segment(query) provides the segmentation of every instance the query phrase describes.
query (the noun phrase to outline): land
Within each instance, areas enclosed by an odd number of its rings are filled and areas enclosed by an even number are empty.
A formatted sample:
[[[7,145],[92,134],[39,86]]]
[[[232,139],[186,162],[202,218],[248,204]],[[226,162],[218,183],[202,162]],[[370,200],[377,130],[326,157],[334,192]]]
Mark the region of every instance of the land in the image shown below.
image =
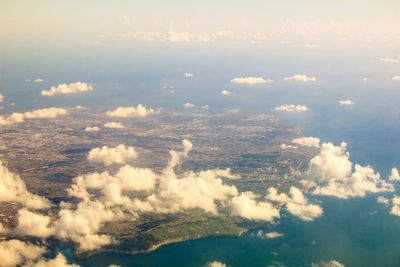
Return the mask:
[[[71,109],[69,115],[51,119],[33,119],[17,124],[0,127],[0,159],[11,172],[18,173],[25,182],[29,191],[46,197],[54,203],[62,201],[77,201],[68,196],[67,191],[76,176],[98,171],[116,171],[115,166],[107,167],[87,161],[87,154],[91,149],[105,145],[112,147],[122,144],[135,147],[139,155],[132,164],[139,167],[150,168],[159,174],[168,163],[170,149],[181,150],[181,141],[186,138],[194,144],[189,157],[175,170],[178,174],[190,170],[194,171],[231,168],[232,173],[240,175],[240,179],[223,181],[237,187],[239,191],[252,191],[263,195],[267,187],[274,186],[283,189],[297,183],[294,173],[305,169],[310,158],[316,151],[312,149],[299,147],[295,150],[281,149],[280,145],[284,143],[289,144],[293,138],[300,136],[300,130],[282,126],[275,117],[264,114],[233,111],[220,112],[204,111],[187,114],[177,111],[163,111],[143,117],[125,118],[107,118],[105,109]],[[184,212],[168,214],[142,214],[139,219],[127,217],[123,220],[106,223],[101,232],[112,236],[118,241],[118,245],[104,247],[101,251],[115,251],[131,253],[139,253],[151,251],[164,244],[209,236],[239,235],[258,225],[260,222],[250,222],[241,218],[228,215],[226,210],[222,209],[218,215],[209,214],[199,210],[189,210]],[[19,205],[11,202],[0,202],[0,222],[7,227],[16,227],[16,215]],[[104,122],[118,121],[125,125],[124,129],[103,128]],[[88,132],[83,130],[87,127],[99,127],[100,131]],[[78,252],[82,256],[87,256],[94,252]]]

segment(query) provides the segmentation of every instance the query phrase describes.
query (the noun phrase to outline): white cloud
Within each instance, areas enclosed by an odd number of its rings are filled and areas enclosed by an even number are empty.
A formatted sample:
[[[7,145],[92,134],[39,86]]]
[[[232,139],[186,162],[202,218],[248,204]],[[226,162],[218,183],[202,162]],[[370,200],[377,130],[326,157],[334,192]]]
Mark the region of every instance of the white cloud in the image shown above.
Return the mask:
[[[389,205],[390,200],[382,196],[380,196],[377,198],[377,202],[380,203],[387,205]]]
[[[365,77],[364,78],[363,76],[362,81],[368,81],[369,78]]]
[[[19,176],[11,172],[5,167],[0,160],[0,197],[1,201],[13,201],[18,202],[27,207],[33,209],[44,209],[50,207],[50,202],[44,198],[31,193],[28,191],[24,182]]]
[[[22,236],[34,236],[44,238],[46,238],[53,234],[53,229],[49,227],[50,221],[50,217],[45,215],[34,213],[26,209],[20,209],[17,216],[18,220],[18,226],[14,229],[9,232]]]
[[[380,58],[381,63],[382,62],[395,63],[399,63],[400,61],[400,60],[391,58]]]
[[[270,233],[266,233],[265,235],[267,238],[271,238],[270,239],[284,236],[284,234],[276,232],[268,232]]]
[[[191,103],[188,102],[183,105],[185,109],[186,108],[187,109],[195,107],[195,105]]]
[[[292,140],[293,143],[304,146],[309,147],[314,147],[319,148],[320,144],[320,139],[315,137],[311,137],[310,135],[310,137],[306,137],[296,138]]]
[[[323,209],[319,205],[311,204],[303,194],[298,188],[292,186],[289,192],[289,196],[283,193],[279,194],[277,190],[273,187],[269,188],[266,197],[267,200],[278,202],[285,205],[287,211],[305,221],[311,221],[318,217],[320,217],[323,213]]]
[[[394,80],[400,81],[400,75],[397,75],[392,78]]]
[[[303,45],[307,48],[320,48],[320,45],[316,44],[305,44]]]
[[[24,113],[24,117],[29,119],[46,118],[55,118],[61,115],[65,115],[69,113],[68,112],[67,110],[62,108],[58,108],[52,107],[53,108],[49,108],[39,109]]]
[[[307,111],[310,109],[305,105],[291,105],[285,104],[275,108],[274,110],[278,111],[295,112],[302,112]]]
[[[231,95],[232,93],[226,90],[222,90],[221,93],[221,95]]]
[[[311,264],[312,267],[345,267],[345,265],[335,260],[330,260],[332,261],[326,262],[322,261],[322,262],[316,264],[314,263]]]
[[[251,192],[244,192],[239,195],[232,198],[231,203],[232,214],[245,218],[253,220],[273,221],[274,219],[280,217],[279,209],[274,207],[270,202],[257,202],[256,199],[258,197]]]
[[[340,100],[338,103],[341,105],[354,105],[355,103],[351,100]]]
[[[390,177],[389,178],[390,181],[400,181],[400,177],[399,172],[397,168],[392,168]]]
[[[42,82],[44,82],[44,79],[40,78],[35,79],[33,81],[37,83]]]
[[[92,162],[101,163],[107,166],[115,163],[118,164],[124,164],[131,161],[136,158],[137,153],[133,147],[126,147],[122,144],[121,144],[114,148],[109,148],[108,146],[104,146],[100,149],[101,148],[95,148],[90,151],[88,155],[88,160]]]
[[[0,102],[3,102],[4,101],[4,97],[0,92]]]
[[[392,200],[393,201],[391,201],[393,205],[391,210],[390,213],[397,216],[400,216],[400,196],[395,195]]]
[[[308,169],[305,174],[310,179],[314,180],[319,183],[312,192],[313,194],[334,196],[339,198],[358,197],[364,197],[367,192],[371,192],[375,193],[380,192],[393,191],[393,185],[389,184],[380,178],[379,172],[377,173],[369,166],[364,167],[357,164],[355,164],[354,173],[352,169],[353,165],[349,158],[349,154],[346,150],[346,143],[342,142],[340,146],[335,146],[331,143],[324,143],[322,144],[320,153],[310,160]]]
[[[273,81],[271,80],[265,80],[264,78],[260,77],[239,77],[231,80],[231,83],[242,84],[254,85],[255,84],[263,84],[268,83]]]
[[[281,144],[280,147],[282,149],[297,149],[297,147],[295,146],[285,144]]]
[[[79,267],[79,265],[75,264],[68,264],[67,260],[63,254],[59,253],[58,253],[55,259],[42,259],[33,265],[32,267]]]
[[[135,108],[136,107],[119,107],[113,111],[108,111],[107,114],[110,117],[125,117],[123,118],[130,117],[137,117],[135,116],[143,117],[149,114],[155,113],[154,112],[154,110],[150,108],[148,109],[140,104]]]
[[[3,125],[8,125],[16,123],[20,123],[25,121],[25,119],[38,119],[55,118],[61,115],[65,115],[69,113],[68,112],[67,110],[62,108],[58,108],[52,107],[53,108],[48,108],[33,110],[28,112],[22,113],[16,112],[10,115],[6,116],[0,116],[0,126]]]
[[[184,73],[185,77],[191,77],[195,76],[191,73],[185,73],[185,75]]]
[[[200,33],[182,32],[178,32],[174,29],[170,27],[168,33],[164,35],[162,41],[167,42],[207,42],[214,41],[220,37],[224,37],[231,36],[233,33],[229,31],[217,31],[213,33]]]
[[[294,80],[292,81],[305,82],[315,82],[317,81],[316,77],[309,77],[303,74],[295,74],[297,75],[292,75],[294,76],[284,78],[284,80],[289,81]]]
[[[211,261],[213,262],[208,262],[203,266],[206,267],[227,267],[227,265],[221,262],[215,261]]]
[[[90,126],[86,127],[84,131],[88,132],[99,131],[100,129],[100,128],[96,126],[92,127],[88,127]]]
[[[202,106],[202,109],[207,110],[209,109],[209,105],[206,105]]]
[[[71,94],[79,92],[94,90],[91,84],[88,84],[84,82],[77,82],[75,83],[65,84],[60,84],[56,87],[52,86],[50,90],[47,91],[45,90],[42,91],[41,94],[47,96],[52,96],[58,94]]]
[[[0,265],[6,267],[11,267],[23,264],[30,265],[33,261],[38,259],[43,254],[46,252],[46,248],[34,245],[17,240],[11,240],[7,241],[0,241],[0,255],[1,261]]]
[[[108,122],[104,124],[104,127],[109,128],[118,129],[122,129],[126,127],[121,123],[117,122]]]

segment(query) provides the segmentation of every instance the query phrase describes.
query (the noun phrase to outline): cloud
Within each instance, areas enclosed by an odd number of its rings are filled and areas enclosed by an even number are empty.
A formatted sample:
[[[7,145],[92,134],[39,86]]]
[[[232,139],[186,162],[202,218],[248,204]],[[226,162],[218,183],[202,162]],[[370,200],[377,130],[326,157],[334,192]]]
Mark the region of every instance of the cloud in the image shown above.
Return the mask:
[[[271,80],[265,80],[264,78],[260,77],[239,77],[231,80],[231,83],[242,84],[254,85],[255,84],[263,84],[268,83],[273,81]]]
[[[191,103],[188,102],[183,105],[185,109],[186,108],[187,109],[195,107],[195,105]]]
[[[341,105],[354,105],[355,103],[351,100],[340,100],[338,103]]]
[[[280,147],[282,149],[297,149],[297,147],[295,146],[285,144],[281,144]]]
[[[368,78],[367,77],[363,77],[362,80],[363,81],[368,81]]]
[[[394,80],[400,81],[400,75],[397,75],[392,78]]]
[[[161,37],[161,33],[157,32],[138,32],[134,33],[120,33],[115,35],[118,37],[127,38],[127,37],[141,40],[150,41],[158,39]]]
[[[69,113],[68,112],[67,110],[62,108],[58,108],[52,107],[53,108],[48,108],[33,110],[28,112],[22,113],[16,112],[10,115],[6,116],[0,116],[0,126],[3,125],[8,125],[16,123],[21,123],[25,121],[25,119],[38,119],[55,118],[61,115],[65,115]]]
[[[122,129],[126,127],[121,123],[117,122],[108,122],[104,124],[104,127],[109,128],[118,129]]]
[[[292,75],[294,76],[284,78],[284,80],[289,81],[307,82],[315,82],[317,81],[316,77],[309,77],[303,74],[295,74],[297,75]]]
[[[23,264],[30,265],[33,261],[38,259],[43,254],[46,252],[46,248],[44,247],[34,245],[24,242],[17,240],[10,240],[8,241],[1,241],[0,244],[1,266],[7,267],[11,267]]]
[[[271,238],[270,239],[284,236],[284,234],[276,232],[268,232],[270,233],[266,233],[265,235],[267,238]]]
[[[285,104],[275,108],[274,110],[278,111],[295,112],[300,112],[307,111],[310,109],[305,105],[291,105]]]
[[[305,221],[311,221],[318,217],[320,217],[323,213],[323,209],[319,206],[314,204],[310,204],[308,200],[298,188],[292,186],[289,192],[289,196],[283,193],[279,194],[277,190],[273,187],[268,188],[268,193],[265,198],[268,200],[278,202],[284,205],[288,212],[301,219]]]
[[[381,63],[382,62],[395,63],[399,63],[400,61],[400,60],[391,58],[380,58]]]
[[[253,220],[273,221],[275,217],[276,218],[280,217],[279,209],[274,207],[270,202],[257,202],[256,200],[257,196],[253,193],[248,191],[249,192],[244,192],[239,195],[232,198],[231,203],[232,214],[245,218]]]
[[[71,94],[85,91],[89,91],[93,90],[92,84],[88,84],[84,82],[77,82],[75,83],[65,84],[60,84],[56,87],[54,86],[53,85],[49,91],[44,90],[40,93],[45,96],[52,96],[58,94]]]
[[[390,181],[400,181],[400,177],[399,172],[397,168],[392,168],[390,177],[389,178]]]
[[[182,32],[178,32],[174,29],[170,27],[168,33],[164,35],[164,37],[161,41],[168,42],[207,42],[214,41],[220,37],[224,37],[231,36],[233,33],[229,31],[217,31],[213,33],[204,33],[200,34],[198,33]]]
[[[136,158],[137,154],[133,147],[126,147],[122,144],[121,144],[114,148],[109,148],[108,146],[104,146],[100,149],[101,148],[95,148],[90,151],[88,155],[88,160],[92,162],[102,163],[106,166],[114,164],[114,163],[119,164],[124,164],[131,161]]]
[[[4,97],[0,92],[0,102],[3,102],[4,101]]]
[[[48,118],[55,118],[61,115],[65,115],[69,113],[68,112],[67,110],[62,108],[58,108],[52,107],[53,108],[49,108],[39,109],[24,113],[24,117],[29,119]]]
[[[209,109],[209,105],[205,105],[201,107],[202,109],[207,110]]]
[[[148,109],[140,104],[135,108],[136,107],[119,107],[113,111],[108,111],[107,114],[110,117],[124,117],[122,118],[131,117],[137,117],[135,116],[143,117],[149,114],[155,113],[154,112],[154,110],[150,108]]]
[[[311,137],[311,136],[309,137],[304,137],[293,139],[292,142],[293,143],[304,146],[309,147],[314,147],[319,148],[320,144],[320,139],[315,137]]]
[[[20,203],[26,207],[33,209],[45,209],[50,207],[50,202],[43,197],[30,193],[27,189],[24,181],[17,175],[11,172],[5,167],[0,160],[0,201],[14,201]]]
[[[35,79],[33,81],[37,83],[42,82],[44,82],[44,79],[40,78]]]
[[[227,267],[227,265],[221,262],[215,261],[211,261],[213,262],[208,262],[203,266],[206,267]]]
[[[191,73],[185,73],[185,75],[184,73],[185,77],[191,77],[195,76]]]
[[[387,205],[389,205],[390,200],[382,196],[380,196],[377,198],[377,202],[380,203]]]
[[[309,48],[320,48],[320,45],[314,44],[304,44],[304,47]]]
[[[53,229],[49,228],[50,221],[50,217],[48,216],[35,213],[23,208],[18,211],[17,220],[18,218],[18,226],[14,229],[9,232],[22,236],[34,236],[44,238],[46,238],[53,234]]]
[[[67,260],[63,254],[59,253],[58,253],[55,259],[42,259],[36,263],[33,267],[79,267],[79,265],[75,264],[68,264]]]
[[[84,131],[88,132],[99,131],[100,129],[101,128],[94,126],[96,127],[88,127],[90,126],[86,127]]]
[[[349,159],[349,154],[346,150],[346,143],[342,142],[340,146],[335,146],[331,143],[324,143],[322,144],[320,153],[310,160],[308,168],[304,175],[309,179],[315,180],[318,184],[312,191],[313,194],[334,196],[339,198],[358,197],[364,197],[367,192],[374,192],[372,193],[394,191],[393,186],[381,179],[379,173],[377,173],[369,166],[364,167],[356,163],[353,172],[353,164]]]
[[[345,267],[345,265],[335,260],[332,260],[328,262],[323,261],[319,263],[316,264],[314,263],[311,264],[312,267]]]
[[[231,95],[232,93],[226,90],[222,90],[221,93],[221,95]]]
[[[400,216],[400,196],[395,195],[391,201],[393,205],[391,209],[390,213],[397,216]]]

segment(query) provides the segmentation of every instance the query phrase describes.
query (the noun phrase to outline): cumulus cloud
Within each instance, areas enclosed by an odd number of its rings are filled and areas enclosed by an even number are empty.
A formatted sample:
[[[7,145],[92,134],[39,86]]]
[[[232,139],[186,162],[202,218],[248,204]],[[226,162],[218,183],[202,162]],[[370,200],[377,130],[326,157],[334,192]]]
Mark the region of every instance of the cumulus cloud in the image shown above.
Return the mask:
[[[340,198],[357,197],[364,197],[367,192],[373,192],[373,193],[390,191],[394,190],[393,186],[380,178],[380,174],[375,172],[370,166],[362,166],[356,163],[353,172],[353,165],[349,158],[349,154],[346,150],[346,143],[342,142],[340,146],[335,146],[331,143],[324,143],[322,144],[320,153],[310,160],[308,169],[305,174],[310,179],[312,179],[318,183],[311,193],[319,195],[328,195]]]
[[[354,105],[355,103],[351,100],[340,100],[338,103],[341,105]]]
[[[0,102],[3,102],[4,101],[4,97],[0,92]]]
[[[320,144],[320,139],[315,137],[313,137],[309,136],[311,137],[302,137],[293,139],[292,142],[293,143],[303,146],[310,147],[314,147],[319,148]]]
[[[110,117],[124,117],[122,118],[131,117],[137,117],[135,116],[143,117],[149,114],[155,113],[154,112],[154,110],[150,108],[148,109],[140,104],[135,108],[136,107],[119,107],[113,111],[108,111],[107,114]]]
[[[34,245],[24,242],[17,240],[11,240],[7,241],[0,241],[0,249],[1,261],[0,265],[6,267],[11,267],[23,264],[30,265],[33,261],[38,259],[40,257],[46,252],[46,248],[44,247]]]
[[[391,209],[390,213],[397,216],[400,216],[400,196],[395,195],[391,201],[393,205]]]
[[[215,261],[211,261],[213,262],[208,262],[203,266],[206,267],[227,267],[227,265],[221,262]]]
[[[40,93],[45,96],[52,96],[58,94],[72,94],[85,91],[89,91],[93,90],[92,84],[88,84],[84,82],[77,82],[75,83],[65,84],[60,84],[56,87],[52,86],[50,90],[44,90]]]
[[[44,82],[44,79],[40,78],[35,79],[33,81],[37,83],[42,82]]]
[[[44,209],[50,207],[50,202],[46,199],[31,193],[28,191],[24,182],[18,175],[11,172],[5,167],[0,160],[0,201],[13,201],[18,202],[27,207],[33,209]]]
[[[397,75],[392,78],[394,80],[400,81],[400,75]]]
[[[226,90],[222,90],[221,93],[221,95],[231,95],[232,93],[231,92]]]
[[[20,123],[25,121],[25,119],[38,119],[55,118],[61,115],[65,115],[69,113],[68,112],[67,110],[62,108],[58,108],[52,107],[53,108],[49,108],[39,109],[23,113],[16,112],[11,114],[12,115],[4,116],[0,116],[0,126],[3,125],[8,125],[16,123]]]
[[[305,105],[291,105],[285,104],[275,108],[274,110],[278,111],[295,112],[302,112],[307,111],[310,109]]]
[[[399,63],[400,61],[400,60],[392,58],[380,58],[381,63],[382,62],[395,63]]]
[[[232,198],[231,203],[232,214],[245,218],[253,220],[273,221],[275,217],[276,218],[280,217],[279,209],[275,207],[269,202],[256,201],[257,197],[254,193],[250,192],[244,192],[239,195]]]
[[[118,129],[122,129],[126,127],[121,123],[117,122],[108,122],[104,124],[104,127],[109,128]]]
[[[187,109],[195,107],[195,105],[191,103],[188,102],[183,105],[185,109],[186,108]]]
[[[67,260],[63,254],[59,253],[58,253],[55,259],[42,259],[33,265],[33,267],[79,267],[79,265],[75,264],[68,264]]]
[[[268,232],[270,233],[266,233],[265,235],[267,238],[271,238],[270,239],[284,236],[284,234],[276,232]]]
[[[53,234],[53,230],[50,226],[50,220],[49,216],[39,214],[35,213],[23,208],[18,211],[17,220],[18,218],[18,226],[14,229],[9,232],[22,236],[34,236],[38,237],[45,238]]]
[[[220,37],[224,37],[231,36],[233,33],[229,31],[217,31],[213,33],[200,33],[182,32],[178,32],[174,29],[170,27],[168,33],[164,35],[162,41],[167,42],[207,42],[214,41]]]
[[[390,200],[382,196],[380,196],[377,198],[377,202],[380,203],[387,205],[389,205]]]
[[[88,160],[92,162],[101,163],[107,166],[115,163],[118,164],[124,164],[131,161],[136,157],[137,153],[133,147],[126,147],[122,144],[121,144],[114,148],[109,148],[108,146],[104,146],[100,149],[101,148],[95,148],[90,151],[88,156]]]
[[[390,181],[400,181],[400,177],[399,172],[397,168],[392,168],[390,177],[389,178]]]
[[[268,189],[268,194],[266,195],[266,199],[272,201],[278,202],[284,205],[288,212],[301,219],[305,221],[311,221],[318,217],[320,217],[323,213],[323,209],[319,205],[311,204],[308,200],[299,189],[295,187],[291,187],[289,192],[289,196],[283,193],[279,194],[277,190],[273,187]]]
[[[185,77],[191,77],[195,76],[191,73],[185,73],[185,75],[184,73]]]
[[[317,81],[316,77],[309,77],[303,74],[298,74],[288,77],[284,78],[284,80],[289,81],[307,82],[315,82]]]
[[[231,80],[231,83],[240,84],[246,84],[250,85],[259,84],[263,84],[268,83],[273,81],[271,80],[265,80],[264,78],[260,77],[239,77]]]
[[[89,127],[86,127],[84,131],[89,132],[99,131],[100,129],[100,128],[96,126],[92,127],[88,126]]]

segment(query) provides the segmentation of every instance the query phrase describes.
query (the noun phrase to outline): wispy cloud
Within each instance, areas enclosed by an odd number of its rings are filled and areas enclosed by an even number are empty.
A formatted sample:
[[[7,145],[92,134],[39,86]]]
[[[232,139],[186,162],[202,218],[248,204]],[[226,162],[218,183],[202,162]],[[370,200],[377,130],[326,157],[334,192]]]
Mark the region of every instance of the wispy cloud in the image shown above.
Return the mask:
[[[240,84],[246,84],[250,85],[259,84],[265,84],[273,81],[271,80],[265,80],[264,78],[260,77],[238,77],[231,80],[231,83]]]
[[[316,77],[309,77],[303,74],[298,74],[288,77],[284,78],[284,80],[289,81],[307,82],[315,82],[317,81]]]
[[[305,105],[293,105],[285,104],[275,108],[274,110],[278,111],[295,112],[302,112],[307,111],[310,109]]]

